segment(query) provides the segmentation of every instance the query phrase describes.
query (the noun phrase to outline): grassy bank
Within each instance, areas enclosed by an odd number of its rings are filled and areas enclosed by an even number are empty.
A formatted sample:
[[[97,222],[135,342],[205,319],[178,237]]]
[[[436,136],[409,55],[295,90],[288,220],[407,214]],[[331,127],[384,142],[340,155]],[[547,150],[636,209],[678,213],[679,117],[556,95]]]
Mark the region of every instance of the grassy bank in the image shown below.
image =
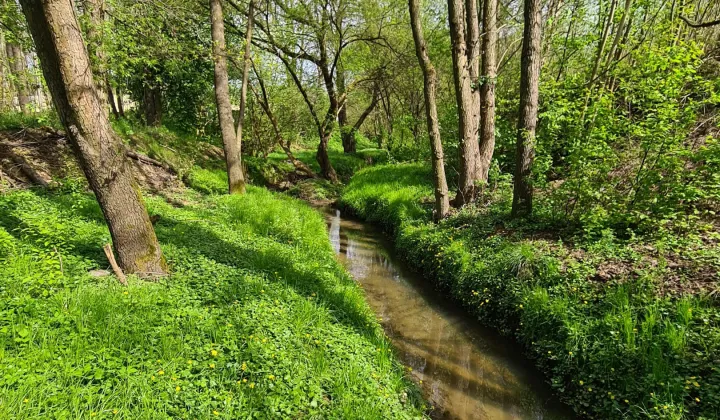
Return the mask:
[[[186,208],[174,208],[158,197],[147,198],[150,213],[161,216],[155,228],[173,273],[155,284],[130,277],[130,287],[121,287],[112,276],[92,277],[90,270],[104,269],[108,265],[101,248],[110,238],[95,200],[81,185],[65,185],[54,191],[14,191],[0,196],[0,418],[44,419],[109,418],[142,419],[177,418],[421,418],[421,400],[393,356],[382,330],[363,298],[361,290],[335,260],[321,216],[301,202],[252,187],[244,197],[205,197],[185,191]]]
[[[613,237],[586,237],[569,227],[563,230],[542,222],[519,222],[508,219],[512,185],[502,182],[487,199],[490,204],[460,211],[438,225],[431,224],[431,181],[429,169],[419,164],[377,166],[359,171],[344,191],[341,204],[367,220],[381,225],[393,235],[398,253],[480,321],[515,336],[542,369],[558,395],[585,418],[720,418],[720,311],[714,298],[697,281],[717,285],[720,259],[716,234],[699,238],[692,235],[619,240]]]

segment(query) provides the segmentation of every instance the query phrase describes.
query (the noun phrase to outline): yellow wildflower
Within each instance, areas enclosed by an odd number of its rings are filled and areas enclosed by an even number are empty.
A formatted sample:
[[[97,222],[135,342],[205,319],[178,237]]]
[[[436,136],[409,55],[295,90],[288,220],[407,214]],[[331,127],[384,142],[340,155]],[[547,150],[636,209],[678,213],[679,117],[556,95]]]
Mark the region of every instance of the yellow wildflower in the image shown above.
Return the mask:
[[[215,365],[216,364],[213,363],[209,364],[209,367],[212,369],[216,368],[215,367]]]
[[[165,371],[164,373],[164,370],[159,370],[158,373],[158,375],[164,375]]]
[[[218,354],[217,350],[213,349],[212,351],[211,349],[211,356],[215,357],[219,355]]]
[[[176,386],[175,390],[176,392],[180,392],[181,388],[180,386]]]

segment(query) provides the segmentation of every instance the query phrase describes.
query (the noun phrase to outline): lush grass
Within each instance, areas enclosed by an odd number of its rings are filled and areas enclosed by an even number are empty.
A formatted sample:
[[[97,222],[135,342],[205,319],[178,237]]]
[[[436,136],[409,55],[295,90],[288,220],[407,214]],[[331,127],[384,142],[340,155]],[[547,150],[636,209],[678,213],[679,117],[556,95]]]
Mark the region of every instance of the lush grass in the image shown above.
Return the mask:
[[[399,254],[480,320],[518,338],[548,377],[556,392],[581,415],[596,418],[720,418],[720,312],[715,298],[700,293],[679,295],[660,293],[674,277],[684,275],[674,264],[677,255],[717,272],[720,259],[718,247],[687,238],[617,240],[611,237],[589,238],[552,230],[540,221],[532,223],[508,219],[511,185],[503,182],[490,198],[491,205],[463,210],[438,225],[431,224],[431,189],[429,168],[419,164],[378,166],[360,171],[343,192],[342,204],[368,220],[381,224],[394,235]],[[603,277],[602,271],[617,269],[616,275]],[[683,281],[693,281],[692,273]]]
[[[81,188],[67,187],[55,192],[17,191],[0,197],[0,418],[44,419],[109,418],[140,419],[177,418],[340,418],[377,419],[422,417],[418,393],[405,376],[359,288],[335,260],[321,216],[302,202],[252,187],[243,197],[218,196],[206,197],[186,192],[187,208],[174,208],[158,198],[148,198],[150,212],[161,216],[155,228],[173,273],[155,284],[130,277],[130,287],[121,287],[113,277],[91,277],[87,271],[108,266],[100,247],[110,238],[94,199]]]

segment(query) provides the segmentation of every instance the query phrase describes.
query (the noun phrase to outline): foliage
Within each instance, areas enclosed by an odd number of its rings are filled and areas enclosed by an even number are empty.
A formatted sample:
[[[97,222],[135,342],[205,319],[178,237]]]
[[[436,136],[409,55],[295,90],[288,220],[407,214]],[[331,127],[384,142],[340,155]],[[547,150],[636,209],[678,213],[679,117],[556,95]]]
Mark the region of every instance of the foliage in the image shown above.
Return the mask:
[[[121,287],[113,277],[91,277],[87,271],[108,266],[100,247],[110,239],[94,197],[71,186],[54,193],[19,191],[0,196],[0,397],[1,418],[115,418],[138,419],[177,418],[417,418],[422,416],[417,391],[405,377],[359,288],[335,260],[320,216],[304,204],[251,187],[246,196],[186,197],[193,204],[179,210],[152,196],[148,201],[151,213],[161,216],[155,228],[173,273],[155,283],[131,278],[129,287]]]
[[[551,231],[543,231],[543,225],[511,220],[507,217],[511,196],[509,183],[502,183],[492,192],[487,207],[466,208],[439,224],[431,223],[431,189],[429,168],[420,164],[371,167],[361,171],[352,180],[343,194],[342,204],[363,218],[381,224],[394,235],[397,251],[411,266],[433,281],[439,289],[450,295],[483,324],[495,326],[505,333],[515,335],[546,374],[558,394],[581,415],[597,418],[717,418],[720,413],[720,374],[717,357],[720,346],[720,312],[715,299],[701,294],[677,296],[660,292],[680,271],[674,266],[677,253],[698,261],[699,268],[709,264],[720,272],[720,254],[717,248],[695,240],[651,243],[646,241],[622,242],[609,237],[599,241],[581,236],[575,238],[576,243],[564,241]],[[602,280],[606,270],[628,268],[632,268],[608,280]]]

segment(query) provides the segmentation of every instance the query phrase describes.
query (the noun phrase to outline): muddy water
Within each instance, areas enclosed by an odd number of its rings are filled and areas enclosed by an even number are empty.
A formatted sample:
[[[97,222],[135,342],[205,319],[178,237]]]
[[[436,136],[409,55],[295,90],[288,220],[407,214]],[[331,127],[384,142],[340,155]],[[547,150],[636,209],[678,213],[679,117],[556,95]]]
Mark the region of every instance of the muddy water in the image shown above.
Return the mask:
[[[511,342],[480,326],[448,301],[438,296],[428,283],[408,270],[392,256],[390,245],[382,234],[364,223],[342,217],[338,210],[325,209],[331,242],[341,261],[365,290],[370,305],[375,310],[405,365],[411,368],[426,397],[436,407],[432,417],[443,419],[568,419],[573,418],[568,409],[554,400],[539,374]]]

